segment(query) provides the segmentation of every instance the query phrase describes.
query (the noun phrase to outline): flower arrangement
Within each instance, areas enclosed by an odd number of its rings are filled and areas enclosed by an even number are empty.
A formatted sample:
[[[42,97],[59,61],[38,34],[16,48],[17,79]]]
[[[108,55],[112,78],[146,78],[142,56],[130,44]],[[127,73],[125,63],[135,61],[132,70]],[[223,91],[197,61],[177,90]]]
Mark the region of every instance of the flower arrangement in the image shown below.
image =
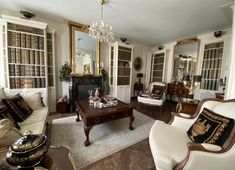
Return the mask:
[[[67,61],[64,65],[63,64],[59,71],[60,72],[60,76],[59,77],[61,81],[68,81],[69,79],[70,74],[72,70],[70,65],[69,65]]]

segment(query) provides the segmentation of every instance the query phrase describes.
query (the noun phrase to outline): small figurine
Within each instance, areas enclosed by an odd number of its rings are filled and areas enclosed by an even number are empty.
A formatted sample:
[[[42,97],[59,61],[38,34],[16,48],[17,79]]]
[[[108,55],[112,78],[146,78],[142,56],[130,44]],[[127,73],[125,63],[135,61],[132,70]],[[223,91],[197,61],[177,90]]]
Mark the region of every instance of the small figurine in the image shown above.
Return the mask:
[[[84,67],[84,72],[83,70],[84,75],[90,74],[90,68],[88,64],[86,64],[82,67]]]

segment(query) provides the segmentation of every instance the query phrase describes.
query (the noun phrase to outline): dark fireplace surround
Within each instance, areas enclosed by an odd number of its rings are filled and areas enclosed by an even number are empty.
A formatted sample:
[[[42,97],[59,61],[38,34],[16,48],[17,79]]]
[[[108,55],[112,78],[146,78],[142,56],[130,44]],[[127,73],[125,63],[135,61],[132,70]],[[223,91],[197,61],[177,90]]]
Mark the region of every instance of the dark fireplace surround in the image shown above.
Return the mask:
[[[88,90],[92,90],[94,91],[96,87],[98,87],[100,88],[99,93],[100,91],[100,95],[104,94],[103,91],[103,76],[101,75],[80,75],[82,76],[76,75],[71,75],[69,79],[70,83],[69,84],[69,99],[71,106],[71,110],[74,111],[75,111],[75,101],[86,99],[88,100],[89,94],[88,95]]]

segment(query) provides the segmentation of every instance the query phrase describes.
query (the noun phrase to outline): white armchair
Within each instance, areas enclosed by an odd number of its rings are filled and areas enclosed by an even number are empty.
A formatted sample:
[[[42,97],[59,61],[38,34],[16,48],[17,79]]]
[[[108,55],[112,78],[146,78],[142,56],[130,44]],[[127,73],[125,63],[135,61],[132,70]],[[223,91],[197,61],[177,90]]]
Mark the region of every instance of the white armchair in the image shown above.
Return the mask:
[[[189,116],[185,114],[179,113],[172,113],[172,120],[167,124],[161,121],[156,121],[153,125],[150,132],[149,139],[150,147],[154,160],[156,167],[156,169],[161,170],[181,169],[192,170],[222,170],[220,169],[232,170],[235,168],[234,164],[235,160],[235,128],[233,123],[232,130],[225,143],[221,146],[213,144],[205,143],[193,143],[188,136],[187,133],[188,130],[191,126],[197,119],[204,107],[220,115],[230,118],[235,119],[235,99],[231,100],[224,101],[220,101],[215,99],[203,99],[200,103],[195,114],[193,116]]]
[[[159,106],[160,108],[160,112],[162,112],[162,107],[166,99],[165,88],[166,90],[166,84],[162,82],[152,82],[151,84],[150,82],[149,88],[146,94],[142,94],[137,97],[138,102],[151,105]],[[160,95],[158,97],[155,93],[154,95],[153,92],[155,88],[158,92],[159,90]],[[157,96],[154,96],[155,95]]]

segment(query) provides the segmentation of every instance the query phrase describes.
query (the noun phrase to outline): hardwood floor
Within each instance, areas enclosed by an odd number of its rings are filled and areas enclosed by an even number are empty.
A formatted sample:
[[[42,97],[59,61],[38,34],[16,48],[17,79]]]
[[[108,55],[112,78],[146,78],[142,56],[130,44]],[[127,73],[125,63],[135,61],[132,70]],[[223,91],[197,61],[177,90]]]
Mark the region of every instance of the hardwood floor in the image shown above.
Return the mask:
[[[155,167],[151,152],[149,146],[148,138],[144,140],[131,146],[111,155],[92,164],[87,166],[88,167],[83,168],[83,170],[111,170],[109,169],[116,170],[124,170],[122,169],[129,170],[151,170],[155,169]],[[163,107],[162,113],[160,115],[160,109],[156,106],[152,106],[138,103],[136,99],[133,99],[131,103],[131,104],[134,108],[140,112],[145,114],[150,117],[157,120],[161,120],[167,123],[171,118],[171,112],[176,110],[175,109],[176,103],[166,101]],[[75,114],[53,114],[49,116],[49,123],[50,125],[52,119],[61,118],[59,117],[71,116]],[[50,129],[47,129],[46,133],[50,139],[51,134],[50,133]]]

